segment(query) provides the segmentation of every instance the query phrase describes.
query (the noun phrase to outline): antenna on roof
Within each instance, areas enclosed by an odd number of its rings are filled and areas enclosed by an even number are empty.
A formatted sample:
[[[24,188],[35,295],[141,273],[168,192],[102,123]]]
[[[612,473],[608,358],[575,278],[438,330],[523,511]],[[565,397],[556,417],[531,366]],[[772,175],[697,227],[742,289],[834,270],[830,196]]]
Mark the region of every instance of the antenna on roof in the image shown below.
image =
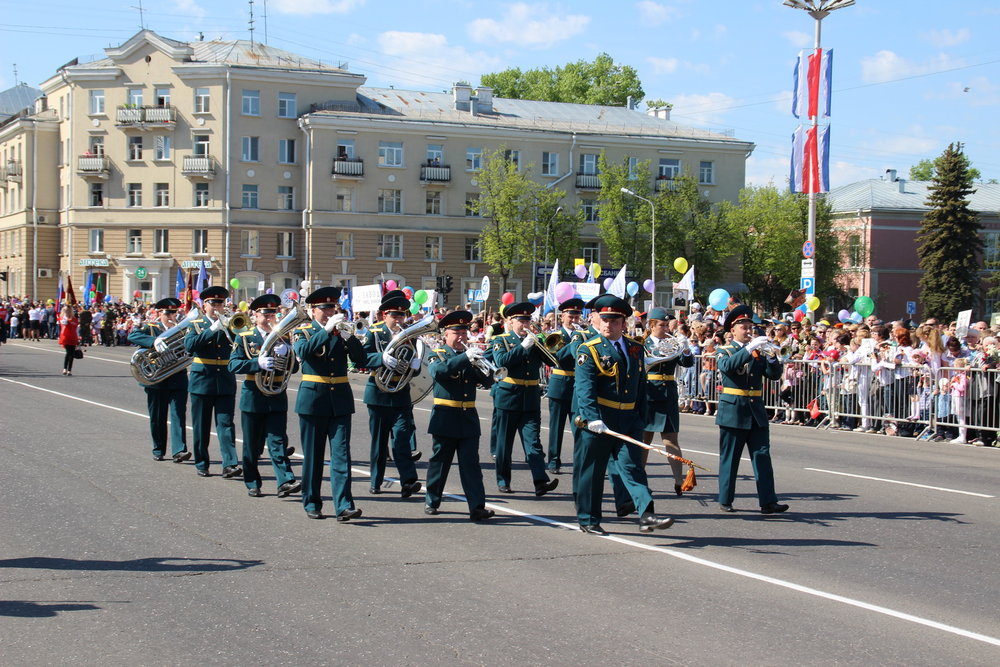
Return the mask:
[[[140,19],[140,29],[145,31],[144,16],[144,11],[141,0],[138,1],[138,6],[132,6],[132,8],[137,9],[139,13]]]
[[[255,22],[253,16],[253,0],[248,0],[249,8],[249,21],[248,19],[251,47],[252,49],[254,42],[254,24]]]
[[[267,0],[263,0],[263,10],[264,32],[264,45],[268,44],[267,16]]]
[[[15,86],[19,85],[20,83],[18,79],[18,72],[16,63],[13,63],[13,74],[14,82]]]

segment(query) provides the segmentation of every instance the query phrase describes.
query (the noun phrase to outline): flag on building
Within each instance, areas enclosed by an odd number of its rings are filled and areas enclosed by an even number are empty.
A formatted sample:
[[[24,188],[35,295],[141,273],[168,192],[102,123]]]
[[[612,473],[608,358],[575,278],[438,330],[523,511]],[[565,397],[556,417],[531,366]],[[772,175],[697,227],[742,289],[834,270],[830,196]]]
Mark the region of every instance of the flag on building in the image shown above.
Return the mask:
[[[797,118],[829,117],[831,105],[832,50],[812,49],[800,52],[793,77],[792,114]]]
[[[806,127],[801,125],[793,132],[790,177],[790,188],[793,193],[816,193],[829,191],[829,154],[830,126],[818,126]]]
[[[608,289],[608,293],[612,294],[620,298],[625,299],[626,291],[626,273],[627,265],[623,265],[619,272],[614,279]]]

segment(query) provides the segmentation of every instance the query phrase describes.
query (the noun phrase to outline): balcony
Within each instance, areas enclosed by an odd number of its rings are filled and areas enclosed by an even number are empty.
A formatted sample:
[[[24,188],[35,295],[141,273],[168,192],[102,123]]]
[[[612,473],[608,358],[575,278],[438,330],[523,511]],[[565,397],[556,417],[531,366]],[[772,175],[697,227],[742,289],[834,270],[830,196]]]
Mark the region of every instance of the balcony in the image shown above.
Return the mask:
[[[654,186],[655,192],[673,191],[677,189],[676,181],[672,178],[660,177],[655,180]]]
[[[335,180],[342,178],[358,179],[363,178],[364,174],[363,160],[360,158],[336,158],[333,163],[332,178]]]
[[[168,129],[172,130],[176,125],[176,109],[172,107],[153,107],[124,105],[117,108],[116,119],[116,126],[123,129],[156,130]]]
[[[215,161],[211,155],[196,155],[194,156],[184,156],[182,166],[182,174],[190,178],[200,178],[208,180],[214,179],[215,175]]]
[[[1,171],[3,177],[1,180],[5,182],[21,182],[22,172],[22,166],[19,160],[13,159],[8,159]]]
[[[86,154],[78,157],[78,162],[77,175],[84,177],[95,177],[104,180],[109,179],[111,163],[108,157],[101,155],[94,155]]]
[[[580,190],[599,190],[601,186],[599,174],[592,174],[578,173],[576,176],[576,188]]]
[[[450,166],[430,165],[420,167],[420,181],[424,184],[446,184],[450,182],[451,178]]]

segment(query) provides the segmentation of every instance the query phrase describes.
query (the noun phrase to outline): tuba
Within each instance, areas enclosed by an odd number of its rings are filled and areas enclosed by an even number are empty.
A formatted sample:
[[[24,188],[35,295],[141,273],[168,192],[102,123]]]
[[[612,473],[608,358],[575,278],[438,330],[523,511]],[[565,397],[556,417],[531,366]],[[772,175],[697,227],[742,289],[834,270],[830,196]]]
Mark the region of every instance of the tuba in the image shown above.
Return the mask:
[[[152,386],[181,371],[191,364],[193,357],[185,350],[183,342],[189,323],[199,318],[201,314],[197,307],[192,307],[184,319],[174,326],[157,336],[156,340],[164,340],[169,348],[163,352],[159,352],[154,348],[137,350],[132,356],[130,362],[130,370],[137,382],[145,386]]]
[[[285,392],[294,364],[294,352],[289,342],[285,341],[288,350],[285,354],[275,357],[272,369],[268,371],[261,370],[255,374],[255,384],[263,395],[272,396]],[[258,356],[272,356],[273,349],[284,340],[288,333],[304,322],[309,321],[310,317],[306,309],[297,302],[293,302],[287,314],[281,319],[267,336],[262,345]]]
[[[388,344],[382,350],[380,340],[376,337],[376,349],[383,354],[388,353],[399,361],[399,366],[395,370],[384,366],[378,367],[373,375],[373,380],[379,390],[389,393],[395,393],[403,389],[413,377],[415,371],[410,365],[413,359],[421,356],[423,344],[418,338],[423,335],[437,330],[437,320],[433,314],[429,314],[416,323],[394,334]]]
[[[652,355],[645,357],[645,364],[648,370],[655,366],[677,358],[683,353],[683,349],[677,338],[671,335],[667,335],[666,337],[658,341],[649,351]]]

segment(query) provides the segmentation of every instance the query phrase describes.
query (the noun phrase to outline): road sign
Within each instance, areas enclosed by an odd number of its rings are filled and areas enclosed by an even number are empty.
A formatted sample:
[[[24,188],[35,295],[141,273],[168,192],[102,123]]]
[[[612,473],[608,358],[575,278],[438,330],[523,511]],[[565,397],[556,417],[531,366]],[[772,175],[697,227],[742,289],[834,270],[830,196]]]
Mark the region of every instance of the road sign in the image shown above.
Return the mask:
[[[480,289],[482,293],[481,301],[486,301],[489,297],[491,287],[490,285],[490,281],[488,276],[484,276],[482,280]]]
[[[135,273],[135,277],[140,280],[143,280],[148,276],[147,269],[141,266],[136,268]]]
[[[815,259],[803,259],[801,262],[801,276],[804,278],[815,278]]]
[[[803,243],[802,250],[803,258],[810,259],[814,257],[815,252],[814,243],[807,241]]]
[[[815,293],[815,278],[811,277],[802,277],[800,280],[800,289],[811,295]]]
[[[916,301],[906,301],[906,311],[908,315],[912,315],[916,314],[917,310],[917,305]]]

